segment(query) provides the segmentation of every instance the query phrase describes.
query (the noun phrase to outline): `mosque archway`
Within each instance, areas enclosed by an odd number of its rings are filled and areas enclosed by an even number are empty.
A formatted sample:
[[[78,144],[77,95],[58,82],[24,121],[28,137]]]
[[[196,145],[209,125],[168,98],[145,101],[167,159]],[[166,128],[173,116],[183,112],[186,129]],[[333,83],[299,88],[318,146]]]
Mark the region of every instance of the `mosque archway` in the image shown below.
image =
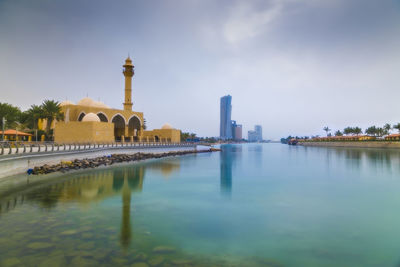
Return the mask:
[[[158,136],[156,135],[154,138],[155,142],[159,142],[160,140]]]
[[[125,129],[125,121],[123,117],[120,115],[118,114],[113,117],[112,122],[114,125],[114,136],[116,141],[121,141],[121,137],[124,135]]]
[[[108,122],[108,118],[107,117],[103,112],[99,112],[98,114],[97,112],[97,115],[99,118],[101,122]]]
[[[140,133],[141,124],[139,118],[136,116],[134,116],[130,118],[128,124],[128,136],[133,136],[135,141],[139,141],[138,140]]]
[[[83,117],[86,115],[85,112],[81,112],[79,116],[78,117],[78,121],[82,121]]]

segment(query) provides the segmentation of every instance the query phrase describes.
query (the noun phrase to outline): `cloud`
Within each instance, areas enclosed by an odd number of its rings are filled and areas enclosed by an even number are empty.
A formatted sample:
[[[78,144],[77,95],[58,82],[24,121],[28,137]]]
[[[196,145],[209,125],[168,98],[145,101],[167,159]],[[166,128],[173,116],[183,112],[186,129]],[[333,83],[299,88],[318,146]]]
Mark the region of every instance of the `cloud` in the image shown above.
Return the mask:
[[[244,40],[249,39],[255,37],[264,32],[268,29],[269,24],[273,22],[280,15],[282,11],[282,1],[272,1],[268,7],[262,10],[258,10],[256,5],[252,4],[249,2],[238,2],[231,10],[230,16],[225,23],[223,27],[223,35],[225,39],[229,44],[236,45]]]

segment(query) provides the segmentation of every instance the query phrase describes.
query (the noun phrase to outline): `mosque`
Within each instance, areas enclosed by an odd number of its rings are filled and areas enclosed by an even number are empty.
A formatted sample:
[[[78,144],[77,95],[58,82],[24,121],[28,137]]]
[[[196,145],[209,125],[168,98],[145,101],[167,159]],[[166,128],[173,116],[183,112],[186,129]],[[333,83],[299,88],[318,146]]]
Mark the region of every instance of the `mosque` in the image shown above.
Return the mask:
[[[60,104],[64,117],[64,121],[55,122],[54,127],[54,141],[60,143],[68,143],[75,142],[79,143],[88,142],[112,142],[116,141],[129,142],[167,142],[180,143],[180,130],[172,128],[168,123],[164,124],[161,129],[156,129],[149,131],[144,130],[144,118],[142,112],[132,111],[132,78],[134,74],[134,66],[131,59],[128,56],[123,67],[123,73],[125,77],[125,99],[122,110],[111,108],[101,102],[95,101],[90,98],[86,97],[82,99],[76,104],[69,101],[65,101]]]

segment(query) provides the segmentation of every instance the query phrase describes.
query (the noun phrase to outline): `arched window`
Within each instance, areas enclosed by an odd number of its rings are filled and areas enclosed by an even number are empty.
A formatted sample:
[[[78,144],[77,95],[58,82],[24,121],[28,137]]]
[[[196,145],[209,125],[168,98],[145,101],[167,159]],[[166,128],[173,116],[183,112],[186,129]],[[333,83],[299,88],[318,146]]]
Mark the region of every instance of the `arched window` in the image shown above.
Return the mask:
[[[78,121],[82,121],[83,118],[86,114],[83,112],[82,111],[78,117]]]
[[[100,119],[101,122],[108,122],[108,119],[104,113],[100,112],[98,113],[97,114],[97,115]]]

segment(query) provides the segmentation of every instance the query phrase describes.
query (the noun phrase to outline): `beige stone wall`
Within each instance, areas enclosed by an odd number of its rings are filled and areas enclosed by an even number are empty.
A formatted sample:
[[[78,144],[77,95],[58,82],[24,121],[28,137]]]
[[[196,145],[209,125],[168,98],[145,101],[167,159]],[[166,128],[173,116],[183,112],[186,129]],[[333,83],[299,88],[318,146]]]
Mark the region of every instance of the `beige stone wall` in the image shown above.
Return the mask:
[[[180,135],[181,131],[176,129],[155,129],[151,131],[144,131],[143,134],[144,141],[146,141],[148,137],[150,139],[155,139],[156,135],[159,139],[159,141],[164,142],[168,141],[169,142],[176,143],[180,143]],[[150,140],[148,141],[152,141],[154,140]]]
[[[114,127],[112,123],[100,122],[76,122],[72,121],[67,123],[61,122],[56,123],[54,131],[54,138],[55,142],[60,143],[83,143],[88,142],[92,143],[99,142],[114,142]]]
[[[336,147],[350,147],[369,148],[400,148],[400,142],[392,141],[354,141],[338,142],[334,141],[330,142],[312,142],[308,141],[310,142],[299,142],[298,145],[311,146],[315,146]]]

